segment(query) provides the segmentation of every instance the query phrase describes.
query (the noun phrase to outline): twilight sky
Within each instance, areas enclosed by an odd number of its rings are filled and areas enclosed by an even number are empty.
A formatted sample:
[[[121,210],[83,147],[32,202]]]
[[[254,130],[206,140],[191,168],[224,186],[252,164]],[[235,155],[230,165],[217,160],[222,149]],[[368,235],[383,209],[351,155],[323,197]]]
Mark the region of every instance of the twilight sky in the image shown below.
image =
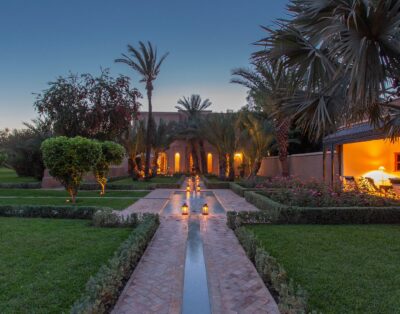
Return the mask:
[[[154,111],[173,111],[178,98],[197,93],[213,102],[212,111],[236,110],[245,104],[246,89],[230,83],[230,69],[241,66],[247,66],[250,53],[256,49],[250,44],[265,35],[258,25],[271,25],[274,19],[285,16],[285,0],[114,0],[0,0],[0,127],[20,127],[23,121],[28,121],[37,116],[33,108],[34,94],[47,88],[47,83],[70,72],[99,74],[100,67],[110,68],[112,75],[124,74],[131,77],[133,85],[143,92],[145,87],[138,80],[138,76],[125,65],[113,63],[126,49],[127,42],[134,45],[140,40],[153,42],[158,48],[160,54],[169,51],[170,55],[162,66],[160,75],[155,84]],[[143,111],[148,103],[143,99]]]

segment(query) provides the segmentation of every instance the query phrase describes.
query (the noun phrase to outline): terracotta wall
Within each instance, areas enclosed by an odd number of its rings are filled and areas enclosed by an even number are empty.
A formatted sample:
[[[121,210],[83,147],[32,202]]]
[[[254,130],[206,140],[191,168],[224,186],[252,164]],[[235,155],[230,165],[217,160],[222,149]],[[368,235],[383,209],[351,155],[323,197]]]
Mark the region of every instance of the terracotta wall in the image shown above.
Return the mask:
[[[291,176],[295,176],[305,180],[314,178],[319,180],[323,180],[323,155],[321,151],[316,153],[312,153],[289,155],[288,159],[289,161],[289,172]],[[273,157],[268,157],[263,160],[261,167],[258,173],[261,176],[272,177],[281,176],[281,166],[278,157]],[[326,179],[328,180],[331,175],[330,168],[331,170],[330,152],[327,152],[326,159]],[[336,152],[335,155],[334,163],[335,169],[335,175],[338,175],[338,166],[339,164]]]
[[[128,163],[127,159],[123,159],[125,160],[119,165],[115,166],[111,166],[109,173],[109,177],[117,177],[124,176],[128,175]],[[42,188],[55,188],[62,187],[62,185],[50,175],[47,169],[46,169],[44,173],[44,176],[42,182]],[[84,177],[84,181],[89,182],[96,182],[94,177],[92,173],[87,173]]]

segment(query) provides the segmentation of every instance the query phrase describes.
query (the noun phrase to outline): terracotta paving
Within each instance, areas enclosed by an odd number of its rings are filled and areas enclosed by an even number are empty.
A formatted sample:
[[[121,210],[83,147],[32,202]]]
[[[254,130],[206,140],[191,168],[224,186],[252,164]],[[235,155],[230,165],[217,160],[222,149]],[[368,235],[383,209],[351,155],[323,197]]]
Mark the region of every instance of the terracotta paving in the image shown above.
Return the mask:
[[[188,229],[188,218],[180,215],[163,216],[162,211],[174,190],[159,189],[152,192],[120,213],[125,215],[135,212],[144,212],[161,213],[161,224],[154,237],[122,293],[112,313],[116,314],[139,313],[181,313],[182,309],[185,258]],[[201,232],[212,313],[279,313],[278,307],[242,248],[232,230],[227,227],[225,215],[210,215],[206,217],[201,217]],[[258,209],[230,190],[212,190],[225,210],[239,210],[252,211]],[[186,188],[186,181],[181,187]]]
[[[203,241],[203,246],[208,278],[209,292],[213,314],[225,313],[280,313],[274,300],[262,281],[253,265],[249,260],[233,232],[226,225],[226,218],[211,216],[201,222],[201,230]]]
[[[118,314],[177,313],[181,313],[182,301],[183,281],[187,234],[187,218],[181,216],[175,217],[171,216],[162,218],[161,224],[148,248],[142,258],[124,289],[112,313]]]
[[[138,213],[142,212],[153,213],[160,213],[165,206],[169,200],[171,194],[175,191],[171,189],[157,189],[152,191],[144,197],[122,211],[118,212],[122,215],[128,215],[132,213]]]

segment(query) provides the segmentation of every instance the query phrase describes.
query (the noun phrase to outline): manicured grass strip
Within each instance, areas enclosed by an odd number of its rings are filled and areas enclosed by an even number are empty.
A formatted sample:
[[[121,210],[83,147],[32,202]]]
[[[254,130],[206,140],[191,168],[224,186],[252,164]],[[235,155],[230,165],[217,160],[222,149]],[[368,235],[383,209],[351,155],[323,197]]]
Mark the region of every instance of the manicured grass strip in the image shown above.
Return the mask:
[[[400,280],[399,265],[400,243],[400,226],[374,225],[347,225],[343,226],[311,225],[260,225],[246,227],[254,232],[262,242],[266,250],[280,262],[290,276],[309,293],[309,308],[326,313],[396,313],[400,307]]]
[[[46,190],[42,189],[38,190],[16,189],[0,189],[0,196],[14,196],[29,197],[44,196],[65,197],[69,197],[68,193],[64,190]],[[109,190],[111,191],[106,191],[106,194],[101,198],[112,197],[143,197],[149,193],[146,191],[113,191]],[[78,191],[78,197],[82,196],[83,197],[99,197],[100,191]]]
[[[0,183],[22,183],[37,182],[37,180],[35,178],[31,177],[19,177],[14,170],[6,168],[0,168]]]
[[[76,220],[28,218],[0,218],[0,313],[55,313],[68,312],[72,304],[84,291],[87,280],[99,270],[100,266],[113,256],[114,252],[132,231],[132,229],[122,228],[97,228],[88,226],[88,221]]]
[[[134,203],[139,199],[135,198],[80,198],[78,197],[75,204],[68,202],[67,203],[65,198],[34,198],[36,197],[28,198],[0,198],[0,205],[44,205],[67,206],[89,206],[108,207],[116,210],[120,210],[124,209]]]
[[[178,182],[180,178],[180,177],[157,176],[148,181],[134,181],[130,178],[127,178],[110,182],[110,184],[121,185],[133,185],[138,189],[148,189],[152,184],[159,183],[173,184]]]

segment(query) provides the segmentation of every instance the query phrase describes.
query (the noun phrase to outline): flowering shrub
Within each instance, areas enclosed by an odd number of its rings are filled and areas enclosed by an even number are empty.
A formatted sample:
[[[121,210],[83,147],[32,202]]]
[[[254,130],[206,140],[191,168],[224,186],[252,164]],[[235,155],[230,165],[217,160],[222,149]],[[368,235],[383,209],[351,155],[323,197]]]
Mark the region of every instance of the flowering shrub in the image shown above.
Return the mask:
[[[373,195],[355,190],[349,191],[343,191],[339,185],[334,186],[330,186],[324,183],[313,180],[307,182],[296,178],[291,177],[287,178],[274,178],[264,183],[264,189],[262,193],[279,203],[291,206],[308,207],[350,207],[354,206],[365,207],[371,206],[375,207],[396,205],[400,205],[399,201],[392,198],[381,196],[377,194]]]

